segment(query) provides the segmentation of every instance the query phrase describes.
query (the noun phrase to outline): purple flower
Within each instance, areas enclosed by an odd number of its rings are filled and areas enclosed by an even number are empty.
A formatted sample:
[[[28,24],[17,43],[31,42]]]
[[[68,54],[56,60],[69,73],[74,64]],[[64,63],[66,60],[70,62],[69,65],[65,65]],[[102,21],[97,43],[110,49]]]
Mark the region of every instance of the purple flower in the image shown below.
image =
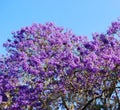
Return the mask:
[[[8,98],[5,93],[1,93],[3,94],[0,94],[1,98],[2,103],[3,102],[7,102],[8,100]]]
[[[105,35],[103,34],[100,35],[100,39],[104,44],[108,44],[109,43]]]

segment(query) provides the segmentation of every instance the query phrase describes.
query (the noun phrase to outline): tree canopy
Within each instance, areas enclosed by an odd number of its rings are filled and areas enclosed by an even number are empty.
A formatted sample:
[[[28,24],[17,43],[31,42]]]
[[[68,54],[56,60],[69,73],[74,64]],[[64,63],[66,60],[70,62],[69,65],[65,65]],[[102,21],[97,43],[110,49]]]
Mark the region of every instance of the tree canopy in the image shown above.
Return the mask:
[[[8,39],[3,45],[6,49],[8,54],[1,57],[0,60],[0,109],[5,110],[57,110],[60,108],[64,110],[86,110],[95,109],[97,110],[110,108],[111,109],[120,109],[120,87],[119,83],[120,79],[120,42],[119,38],[120,34],[120,21],[114,21],[105,33],[93,33],[93,39],[89,40],[87,36],[76,36],[73,32],[69,31],[65,31],[65,29],[61,27],[57,27],[54,23],[38,24],[34,24],[29,27],[25,27],[13,33],[12,34],[12,39]]]

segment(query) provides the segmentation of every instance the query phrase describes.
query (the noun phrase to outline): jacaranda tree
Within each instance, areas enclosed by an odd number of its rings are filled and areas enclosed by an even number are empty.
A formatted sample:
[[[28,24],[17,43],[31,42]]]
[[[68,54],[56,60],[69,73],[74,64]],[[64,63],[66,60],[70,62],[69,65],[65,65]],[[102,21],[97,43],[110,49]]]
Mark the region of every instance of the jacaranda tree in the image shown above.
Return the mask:
[[[1,110],[59,110],[60,108],[63,110],[99,110],[103,108],[104,110],[108,109],[115,110],[117,109],[120,110],[120,83],[119,85],[120,77],[120,42],[119,38],[120,34],[120,22],[118,21],[112,23],[108,30],[104,33],[93,33],[93,39],[89,40],[87,37],[77,36],[70,31],[65,31],[62,27],[57,27],[52,23],[46,23],[45,25],[39,24],[34,24],[30,27],[26,27],[16,32],[12,33],[13,38],[8,40],[4,45],[8,53],[0,58],[0,106]]]

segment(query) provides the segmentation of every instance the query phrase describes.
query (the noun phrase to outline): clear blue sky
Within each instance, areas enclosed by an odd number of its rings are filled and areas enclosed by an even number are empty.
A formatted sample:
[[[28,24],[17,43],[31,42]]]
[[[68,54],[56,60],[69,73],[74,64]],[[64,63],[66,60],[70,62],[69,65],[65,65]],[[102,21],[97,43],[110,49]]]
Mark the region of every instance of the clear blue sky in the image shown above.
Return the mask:
[[[44,23],[50,21],[55,22],[56,25],[61,26],[62,26],[68,29],[72,29],[75,34],[80,35],[85,35],[89,37],[91,37],[91,33],[94,32],[104,32],[112,21],[116,20],[120,15],[120,0],[1,0],[0,3],[0,54],[5,53],[5,51],[2,45],[7,39],[7,38],[11,38],[11,32],[19,29],[22,27],[31,25],[33,23]]]

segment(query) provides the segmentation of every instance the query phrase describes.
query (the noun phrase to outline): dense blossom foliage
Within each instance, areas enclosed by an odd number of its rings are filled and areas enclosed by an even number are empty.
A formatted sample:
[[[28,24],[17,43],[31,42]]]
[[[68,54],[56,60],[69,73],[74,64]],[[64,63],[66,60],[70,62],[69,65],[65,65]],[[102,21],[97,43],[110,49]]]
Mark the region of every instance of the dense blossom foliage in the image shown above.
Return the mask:
[[[34,24],[30,27],[26,27],[16,32],[13,32],[13,39],[9,39],[4,45],[8,53],[7,55],[0,58],[0,107],[2,110],[6,109],[7,110],[57,110],[60,108],[70,110],[79,110],[108,108],[115,109],[120,109],[119,87],[120,75],[120,43],[119,38],[120,26],[120,22],[118,21],[112,23],[110,27],[106,33],[93,33],[93,39],[89,40],[87,37],[77,36],[70,31],[65,31],[62,27],[57,27],[52,23],[46,23],[45,25],[39,24]]]

